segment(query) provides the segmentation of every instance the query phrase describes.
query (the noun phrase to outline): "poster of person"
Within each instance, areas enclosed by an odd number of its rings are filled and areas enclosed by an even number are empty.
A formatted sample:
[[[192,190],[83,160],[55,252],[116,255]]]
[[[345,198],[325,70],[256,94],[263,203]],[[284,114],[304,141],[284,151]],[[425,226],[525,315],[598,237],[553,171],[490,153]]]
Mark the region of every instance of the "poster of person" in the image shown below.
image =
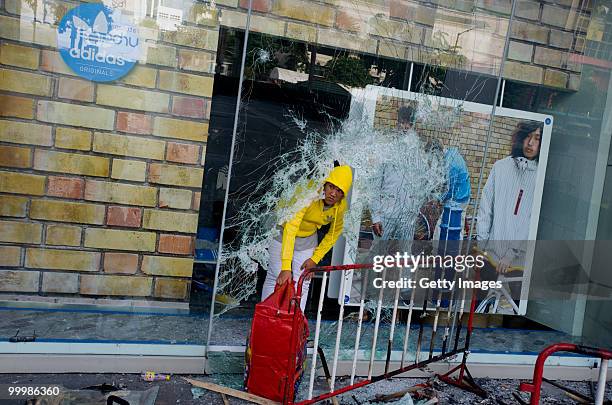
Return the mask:
[[[405,170],[391,163],[380,168],[380,181],[375,187],[381,197],[364,210],[357,238],[347,238],[343,256],[344,263],[372,261],[376,256],[407,252],[415,257],[472,255],[481,258],[477,266],[479,281],[496,288],[475,289],[478,299],[477,312],[515,314],[524,314],[526,309],[532,258],[531,243],[536,237],[553,118],[543,114],[497,107],[493,119],[491,105],[470,102],[374,86],[369,86],[358,95],[364,102],[358,106],[371,127],[399,134],[388,136],[412,137],[417,145],[414,152],[424,168],[438,166],[443,168],[434,174],[440,177],[440,185],[425,198],[419,192],[423,187]],[[428,280],[442,280],[434,292],[422,288],[414,294],[412,287],[399,287],[400,300],[407,306],[420,307],[434,304],[441,291],[446,292],[457,275],[443,265],[431,271]],[[344,281],[332,280],[330,286],[331,296],[342,296],[347,305],[358,305],[360,299],[375,299],[376,290],[362,294],[362,290],[371,288],[372,280],[366,280],[357,272],[349,272]],[[387,280],[404,280],[405,273],[387,274]],[[401,161],[415,157],[396,156],[394,160]],[[352,203],[359,200],[360,195],[351,195]],[[340,284],[345,286],[341,295]]]

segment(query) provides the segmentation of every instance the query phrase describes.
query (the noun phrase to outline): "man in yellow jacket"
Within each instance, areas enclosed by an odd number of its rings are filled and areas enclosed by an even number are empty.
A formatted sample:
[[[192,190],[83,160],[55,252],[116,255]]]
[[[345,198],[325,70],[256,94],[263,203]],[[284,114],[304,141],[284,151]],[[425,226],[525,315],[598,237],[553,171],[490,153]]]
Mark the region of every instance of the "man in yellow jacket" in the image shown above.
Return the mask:
[[[290,220],[280,226],[281,234],[272,240],[269,249],[269,266],[266,278],[263,285],[262,301],[273,293],[276,284],[280,285],[290,280],[292,274],[294,282],[298,280],[301,273],[304,269],[315,267],[325,255],[333,246],[342,232],[344,223],[344,214],[347,208],[345,197],[349,191],[352,184],[352,169],[348,166],[336,166],[325,181],[323,187],[323,199],[317,199],[301,210]],[[303,311],[305,307],[310,281],[306,280],[303,285],[302,297],[300,305]],[[317,230],[331,223],[330,229],[318,245]]]

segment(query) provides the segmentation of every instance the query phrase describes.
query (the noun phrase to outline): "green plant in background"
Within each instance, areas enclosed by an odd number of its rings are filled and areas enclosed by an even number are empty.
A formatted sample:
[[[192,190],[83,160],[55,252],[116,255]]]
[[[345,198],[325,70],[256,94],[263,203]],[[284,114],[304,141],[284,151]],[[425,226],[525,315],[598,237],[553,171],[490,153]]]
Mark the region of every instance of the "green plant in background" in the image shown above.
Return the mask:
[[[310,63],[307,45],[303,43],[282,39],[261,34],[250,34],[248,43],[245,70],[245,77],[249,80],[268,80],[271,70],[277,67],[298,72],[309,73],[314,68],[313,74],[323,78],[328,81],[342,84],[353,87],[363,87],[376,81],[369,73],[369,68],[364,61],[354,56],[343,54],[335,56],[322,66],[311,67]]]
[[[374,78],[369,74],[369,70],[362,60],[348,55],[341,55],[335,57],[329,61],[326,65],[327,70],[326,75],[326,79],[329,81],[347,85],[351,87],[365,87],[366,85],[374,83]]]
[[[267,80],[271,70],[276,67],[301,72],[307,71],[308,60],[306,44],[281,39],[261,34],[250,34],[247,49],[247,57],[245,69],[245,78],[252,80]]]

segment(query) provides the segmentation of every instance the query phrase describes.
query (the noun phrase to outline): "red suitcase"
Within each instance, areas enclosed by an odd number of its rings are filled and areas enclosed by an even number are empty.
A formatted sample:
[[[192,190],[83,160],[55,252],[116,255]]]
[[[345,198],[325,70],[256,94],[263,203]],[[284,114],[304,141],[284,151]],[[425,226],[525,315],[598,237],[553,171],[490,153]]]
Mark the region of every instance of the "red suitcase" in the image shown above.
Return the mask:
[[[248,392],[272,400],[282,402],[293,402],[303,372],[306,355],[306,343],[309,333],[307,321],[299,306],[300,299],[295,294],[293,283],[286,283],[275,289],[274,293],[256,306],[249,338],[245,355],[245,387]]]

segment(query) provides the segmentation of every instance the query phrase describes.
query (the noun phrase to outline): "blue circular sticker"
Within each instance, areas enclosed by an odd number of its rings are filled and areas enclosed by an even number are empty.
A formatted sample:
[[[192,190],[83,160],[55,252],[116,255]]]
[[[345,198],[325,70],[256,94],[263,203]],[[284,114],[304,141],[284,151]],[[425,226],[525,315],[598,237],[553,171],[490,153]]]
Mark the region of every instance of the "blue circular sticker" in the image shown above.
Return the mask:
[[[545,124],[548,125],[550,125],[552,121],[550,118],[546,118],[545,120]]]
[[[101,4],[83,4],[70,10],[65,14],[58,27],[58,47],[63,60],[76,74],[89,80],[101,82],[106,82],[118,79],[127,74],[137,62],[140,56],[140,47],[137,29],[129,23],[119,10],[113,10]]]

